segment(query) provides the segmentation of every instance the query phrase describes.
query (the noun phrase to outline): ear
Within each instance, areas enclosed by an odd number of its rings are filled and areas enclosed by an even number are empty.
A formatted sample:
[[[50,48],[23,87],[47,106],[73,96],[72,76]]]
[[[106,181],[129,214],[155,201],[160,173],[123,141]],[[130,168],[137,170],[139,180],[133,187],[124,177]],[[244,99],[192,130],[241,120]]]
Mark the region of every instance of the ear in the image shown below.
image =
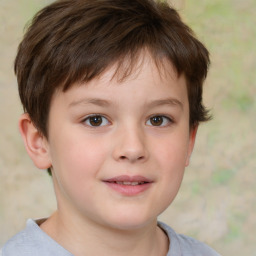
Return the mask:
[[[49,145],[47,140],[38,130],[34,125],[29,116],[26,112],[25,114],[24,114],[20,117],[19,122],[19,129],[23,139],[27,152],[34,163],[39,169],[46,169],[51,167],[51,161],[49,151]]]
[[[188,151],[186,162],[186,168],[189,165],[190,161],[191,155],[193,151],[194,146],[197,132],[198,128],[198,125],[194,126],[196,127],[191,128],[189,136],[189,140]]]

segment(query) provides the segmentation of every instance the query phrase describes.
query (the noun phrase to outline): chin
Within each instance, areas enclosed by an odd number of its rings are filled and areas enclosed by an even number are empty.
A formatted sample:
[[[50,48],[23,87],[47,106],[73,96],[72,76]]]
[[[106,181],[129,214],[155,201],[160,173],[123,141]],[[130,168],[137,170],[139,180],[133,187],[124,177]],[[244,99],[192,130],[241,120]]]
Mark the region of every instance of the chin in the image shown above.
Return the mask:
[[[112,227],[112,228],[121,230],[126,231],[130,231],[139,229],[143,228],[153,222],[156,222],[157,217],[147,216],[139,216],[138,213],[135,217],[134,214],[129,215],[125,214],[126,215],[122,214],[121,216],[119,215],[116,216],[113,220],[109,222]]]

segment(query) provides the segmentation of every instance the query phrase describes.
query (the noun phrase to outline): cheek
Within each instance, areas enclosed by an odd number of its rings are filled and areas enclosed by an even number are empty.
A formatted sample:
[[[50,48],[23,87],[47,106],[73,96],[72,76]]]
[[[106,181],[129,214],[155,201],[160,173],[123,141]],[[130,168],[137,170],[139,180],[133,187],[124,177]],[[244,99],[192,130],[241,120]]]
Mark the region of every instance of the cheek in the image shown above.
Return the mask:
[[[155,155],[158,166],[158,170],[162,173],[160,173],[162,188],[163,189],[162,194],[166,196],[165,200],[167,200],[169,204],[178,192],[180,185],[182,181],[186,164],[188,148],[188,139],[184,139],[185,135],[184,133],[183,136],[170,136],[160,143],[158,143],[162,145],[155,148]]]
[[[89,180],[93,177],[97,177],[100,168],[104,161],[106,153],[102,144],[103,143],[95,143],[91,142],[88,138],[83,139],[82,137],[78,136],[71,136],[67,137],[60,134],[53,142],[51,152],[53,167],[56,174],[61,183],[72,184],[73,187],[79,189],[80,186],[84,187],[85,183],[88,183],[86,187],[90,186]],[[61,140],[61,138],[65,138],[65,140]],[[54,142],[58,141],[58,143]]]
[[[74,172],[79,171],[84,171],[90,169],[91,166],[96,165],[101,162],[102,159],[105,154],[104,145],[103,141],[98,141],[82,134],[75,134],[66,136],[59,133],[58,139],[56,136],[56,140],[53,141],[52,152],[53,161],[56,160],[57,164],[61,164],[61,169],[73,169]]]
[[[160,164],[163,165],[162,168],[164,170],[173,169],[171,170],[180,169],[184,169],[186,165],[186,161],[188,153],[188,139],[183,138],[187,136],[182,135],[184,136],[171,136],[167,138],[160,143],[157,144],[160,146],[155,147],[156,157],[157,157]],[[156,142],[155,145],[157,145]]]
[[[91,203],[92,196],[88,197],[87,195],[94,194],[95,184],[95,180],[97,183],[99,173],[104,161],[104,152],[103,147],[96,143],[90,144],[87,139],[87,143],[82,143],[83,140],[75,140],[71,139],[65,141],[65,146],[63,147],[54,148],[52,154],[54,159],[53,164],[56,179],[55,182],[56,186],[54,187],[59,191],[55,194],[59,194],[59,198],[63,196],[69,200],[79,205],[83,202]]]

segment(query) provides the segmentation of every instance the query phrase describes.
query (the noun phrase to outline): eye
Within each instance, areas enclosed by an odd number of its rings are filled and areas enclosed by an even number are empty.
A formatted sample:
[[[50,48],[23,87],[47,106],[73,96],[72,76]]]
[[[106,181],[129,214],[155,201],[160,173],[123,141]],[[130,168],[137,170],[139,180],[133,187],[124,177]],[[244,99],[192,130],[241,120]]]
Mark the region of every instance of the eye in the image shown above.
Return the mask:
[[[96,127],[105,126],[109,124],[109,121],[104,117],[100,115],[92,115],[87,117],[86,117],[83,122],[87,125],[92,127]]]
[[[154,116],[149,119],[146,123],[147,125],[154,126],[167,126],[171,123],[174,122],[168,117],[159,115],[160,116]]]

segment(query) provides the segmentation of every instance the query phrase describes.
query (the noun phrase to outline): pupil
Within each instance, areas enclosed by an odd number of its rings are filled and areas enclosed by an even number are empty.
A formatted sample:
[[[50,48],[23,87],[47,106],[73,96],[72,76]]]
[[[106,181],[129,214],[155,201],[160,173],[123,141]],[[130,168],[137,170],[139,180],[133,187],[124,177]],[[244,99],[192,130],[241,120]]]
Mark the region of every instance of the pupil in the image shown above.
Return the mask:
[[[98,126],[102,124],[102,118],[99,116],[92,116],[94,117],[90,117],[90,122],[92,126]]]
[[[155,116],[157,117],[152,117],[151,120],[151,124],[156,126],[160,126],[163,122],[163,118],[160,116]]]

